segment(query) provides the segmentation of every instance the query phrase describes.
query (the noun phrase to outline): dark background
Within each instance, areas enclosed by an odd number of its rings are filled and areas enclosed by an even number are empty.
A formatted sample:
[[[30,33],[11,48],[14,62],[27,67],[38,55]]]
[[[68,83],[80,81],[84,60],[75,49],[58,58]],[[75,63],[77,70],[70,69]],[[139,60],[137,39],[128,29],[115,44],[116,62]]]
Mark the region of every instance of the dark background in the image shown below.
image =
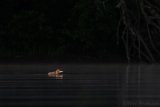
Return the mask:
[[[0,55],[1,59],[14,58],[38,58],[45,58],[59,60],[77,60],[100,61],[127,61],[125,48],[123,43],[117,39],[117,29],[118,23],[120,16],[120,12],[118,8],[116,8],[117,0],[110,0],[102,3],[95,0],[0,0],[0,11],[1,15],[0,20]],[[119,42],[119,44],[116,43]]]

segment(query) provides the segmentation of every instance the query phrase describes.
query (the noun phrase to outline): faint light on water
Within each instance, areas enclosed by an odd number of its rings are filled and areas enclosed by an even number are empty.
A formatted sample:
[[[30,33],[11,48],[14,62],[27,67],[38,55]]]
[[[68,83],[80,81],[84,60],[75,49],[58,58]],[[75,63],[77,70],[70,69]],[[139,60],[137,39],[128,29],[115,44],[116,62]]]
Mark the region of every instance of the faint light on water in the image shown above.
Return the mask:
[[[60,74],[56,75],[48,75],[48,77],[58,79],[63,79],[63,74]]]

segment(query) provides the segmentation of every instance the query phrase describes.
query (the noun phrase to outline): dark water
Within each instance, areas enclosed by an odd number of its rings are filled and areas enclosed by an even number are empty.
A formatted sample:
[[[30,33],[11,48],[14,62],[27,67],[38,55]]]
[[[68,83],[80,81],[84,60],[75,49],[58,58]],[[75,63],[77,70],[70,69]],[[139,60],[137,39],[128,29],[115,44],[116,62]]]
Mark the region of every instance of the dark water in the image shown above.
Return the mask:
[[[27,106],[37,107],[42,106],[40,107],[55,106],[55,107],[62,106],[90,107],[94,106],[99,107],[105,106],[103,107],[160,107],[160,65],[138,65],[116,64],[55,64],[2,64],[1,63],[0,67],[0,107],[11,106],[23,107]],[[57,77],[48,77],[47,73],[51,70],[58,66],[62,66],[65,73]]]

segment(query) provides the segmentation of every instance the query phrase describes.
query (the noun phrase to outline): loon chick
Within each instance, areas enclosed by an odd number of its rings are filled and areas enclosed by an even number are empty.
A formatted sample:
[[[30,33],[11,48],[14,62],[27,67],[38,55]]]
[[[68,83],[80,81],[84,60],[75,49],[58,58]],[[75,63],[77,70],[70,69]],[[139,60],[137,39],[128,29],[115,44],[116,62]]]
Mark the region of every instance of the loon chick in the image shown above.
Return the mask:
[[[50,72],[48,74],[49,77],[55,77],[53,76],[58,75],[62,73],[63,71],[59,68],[57,68],[57,69]]]

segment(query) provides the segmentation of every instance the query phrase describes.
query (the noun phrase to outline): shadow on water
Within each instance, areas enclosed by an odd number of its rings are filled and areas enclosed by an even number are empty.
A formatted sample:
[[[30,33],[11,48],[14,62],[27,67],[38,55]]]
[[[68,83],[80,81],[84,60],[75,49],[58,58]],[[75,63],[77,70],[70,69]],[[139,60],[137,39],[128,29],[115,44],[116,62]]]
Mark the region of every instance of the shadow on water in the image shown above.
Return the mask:
[[[18,64],[11,64],[5,65],[0,65],[1,74],[0,75],[0,106],[14,106],[12,105],[19,106],[44,106],[42,107],[51,106],[65,106],[88,107],[95,106],[100,107],[104,106],[105,107],[144,107],[148,106],[153,107],[155,106],[160,107],[160,85],[159,87],[160,79],[159,80],[160,73],[160,69],[159,65],[136,65],[114,64],[63,64],[64,73],[59,75],[53,75],[52,77],[48,77],[47,73],[52,69],[59,65],[54,63],[53,66],[49,66],[46,64],[22,64],[24,65]]]
[[[159,65],[128,65],[126,68],[126,70],[123,76],[125,76],[124,79],[121,80],[124,81],[120,83],[122,83],[121,86],[122,94],[121,92],[122,103],[123,107],[147,107],[159,107],[160,105],[160,73],[160,69]]]

